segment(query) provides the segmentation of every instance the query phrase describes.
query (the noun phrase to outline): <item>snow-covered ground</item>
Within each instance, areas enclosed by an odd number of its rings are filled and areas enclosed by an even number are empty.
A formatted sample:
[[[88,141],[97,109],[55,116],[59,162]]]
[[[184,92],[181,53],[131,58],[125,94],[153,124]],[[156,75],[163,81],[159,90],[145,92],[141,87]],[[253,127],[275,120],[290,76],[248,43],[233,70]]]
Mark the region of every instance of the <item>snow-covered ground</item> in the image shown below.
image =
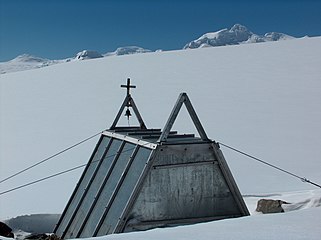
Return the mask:
[[[200,239],[247,239],[287,239],[291,240],[296,239],[319,239],[321,232],[320,222],[321,220],[321,190],[312,190],[306,191],[289,192],[260,195],[243,196],[251,213],[250,217],[223,220],[186,226],[170,228],[149,230],[145,232],[139,232],[113,235],[95,238],[94,240],[124,239],[128,240],[145,239],[154,239],[154,240],[167,238],[172,239],[189,239],[193,240]],[[22,239],[32,233],[43,233],[48,232],[54,228],[58,215],[43,215],[35,215],[18,217],[6,222],[9,225],[13,228],[17,239]],[[290,204],[282,205],[286,213],[272,214],[264,215],[255,211],[257,201],[262,198],[284,199]],[[4,238],[0,236],[0,240],[9,240]]]
[[[129,76],[137,87],[131,92],[148,127],[155,128],[163,127],[180,92],[187,92],[209,137],[247,152],[320,184],[321,128],[321,113],[320,109],[321,95],[321,37],[285,41],[180,51],[150,53],[94,59],[86,61],[75,61],[32,70],[1,75],[0,84],[0,180],[110,126],[125,95],[125,91],[119,87]],[[226,220],[196,225],[106,237],[106,239],[158,239],[162,238],[183,239],[211,239],[216,236],[220,239],[318,239],[321,233],[320,191],[314,187],[236,153],[222,146],[222,150],[251,213],[258,198],[273,198],[293,203],[287,214],[255,215],[244,218]],[[46,213],[61,213],[82,171],[80,170],[15,191],[0,196],[0,220],[25,214]],[[94,138],[85,144],[27,172],[0,184],[0,192],[87,162],[98,138]],[[183,108],[173,128],[182,133],[197,132]],[[128,124],[124,116],[122,125]]]

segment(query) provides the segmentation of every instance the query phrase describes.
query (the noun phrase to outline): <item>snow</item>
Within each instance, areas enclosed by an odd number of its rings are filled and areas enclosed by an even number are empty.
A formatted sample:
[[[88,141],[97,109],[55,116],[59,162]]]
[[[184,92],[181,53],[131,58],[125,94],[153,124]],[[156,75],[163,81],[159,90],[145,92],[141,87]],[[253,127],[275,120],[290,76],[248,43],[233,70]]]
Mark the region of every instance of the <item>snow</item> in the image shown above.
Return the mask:
[[[319,225],[321,218],[321,190],[311,190],[309,191],[304,191],[277,193],[266,195],[259,195],[245,196],[245,200],[248,207],[251,212],[251,216],[242,218],[230,219],[179,227],[160,229],[155,229],[143,232],[138,232],[112,235],[101,237],[91,238],[95,240],[122,239],[130,240],[143,239],[162,239],[165,237],[172,239],[191,239],[195,240],[200,239],[204,240],[216,238],[221,239],[312,239],[319,239],[321,231]],[[55,223],[56,215],[35,215],[18,217],[6,222],[14,231],[17,238],[21,239],[31,233],[48,232],[48,229],[54,229]],[[286,213],[264,215],[254,211],[256,207],[257,199],[266,198],[282,199],[291,203],[287,205],[283,205]],[[7,240],[7,238],[0,237],[0,239]]]
[[[101,240],[107,240],[111,239],[120,240],[134,240],[149,239],[158,240],[169,239],[182,240],[191,239],[195,240],[226,239],[248,240],[253,239],[267,240],[276,239],[290,240],[299,239],[319,240],[321,233],[320,222],[321,208],[316,209],[310,209],[297,212],[293,212],[285,214],[259,215],[234,219],[230,219],[187,226],[181,226],[173,228],[159,229],[150,230],[145,232],[138,232],[112,235],[94,238],[92,239]]]
[[[125,96],[125,91],[119,87],[130,77],[137,88],[132,90],[132,94],[146,124],[151,128],[163,127],[180,92],[187,92],[208,136],[214,140],[230,145],[317,183],[321,183],[320,167],[321,145],[321,113],[320,109],[321,95],[321,37],[294,40],[198,49],[191,51],[173,51],[130,55],[69,62],[32,70],[1,75],[0,84],[0,180],[110,126]],[[220,239],[320,239],[320,192],[313,186],[240,155],[222,146],[222,150],[249,209],[253,214],[258,198],[280,199],[291,203],[284,214],[261,215],[257,214],[244,218],[225,220],[197,225],[110,236],[103,238],[150,239],[170,238],[175,239],[208,239],[216,237]],[[0,196],[0,219],[6,219],[26,214],[49,213],[61,213],[64,208],[81,174],[80,170],[24,188]],[[94,138],[85,144],[27,172],[0,184],[0,192],[87,162],[98,138]],[[182,133],[196,132],[184,108],[172,128]],[[123,117],[121,124],[126,126],[127,120]]]

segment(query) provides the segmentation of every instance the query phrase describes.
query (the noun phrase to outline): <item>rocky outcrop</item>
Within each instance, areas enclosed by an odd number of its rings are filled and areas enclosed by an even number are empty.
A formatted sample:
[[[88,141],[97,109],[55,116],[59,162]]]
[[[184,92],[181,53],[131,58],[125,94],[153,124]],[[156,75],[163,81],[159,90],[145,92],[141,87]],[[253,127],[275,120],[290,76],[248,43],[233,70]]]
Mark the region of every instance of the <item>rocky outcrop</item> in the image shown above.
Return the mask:
[[[290,204],[286,202],[281,200],[265,199],[260,199],[257,204],[256,212],[262,212],[263,214],[270,213],[279,213],[284,212],[284,209],[282,208],[282,204]]]

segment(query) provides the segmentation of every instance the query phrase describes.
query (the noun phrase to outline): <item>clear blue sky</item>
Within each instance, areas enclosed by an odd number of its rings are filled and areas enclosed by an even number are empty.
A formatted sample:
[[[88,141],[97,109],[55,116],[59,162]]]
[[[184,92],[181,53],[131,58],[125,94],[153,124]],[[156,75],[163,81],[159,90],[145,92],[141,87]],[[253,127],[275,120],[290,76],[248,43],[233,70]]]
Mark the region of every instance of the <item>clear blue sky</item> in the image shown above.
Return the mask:
[[[285,33],[296,37],[309,36],[321,36],[321,0],[224,0],[220,1],[198,0],[89,0],[0,0],[0,61],[7,61],[21,54],[26,53],[50,59],[61,59],[74,56],[78,52],[85,49],[96,50],[102,53],[113,51],[118,47],[134,45],[153,50],[161,49],[166,50],[180,49],[188,42],[207,32],[211,32],[230,27],[237,23],[244,25],[254,33],[262,34],[273,31]]]

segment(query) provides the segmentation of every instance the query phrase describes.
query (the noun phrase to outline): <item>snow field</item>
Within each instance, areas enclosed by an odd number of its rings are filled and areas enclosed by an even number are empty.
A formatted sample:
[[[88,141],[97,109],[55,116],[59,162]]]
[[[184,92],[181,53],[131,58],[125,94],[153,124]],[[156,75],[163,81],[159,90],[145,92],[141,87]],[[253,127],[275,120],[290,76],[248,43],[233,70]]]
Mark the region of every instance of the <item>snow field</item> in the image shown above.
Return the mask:
[[[39,69],[0,75],[0,94],[0,177],[8,176],[110,126],[126,93],[120,86],[129,76],[137,87],[132,94],[147,126],[153,128],[163,127],[180,92],[187,92],[208,136],[214,140],[230,145],[317,183],[321,183],[320,167],[321,145],[321,80],[321,37],[286,41],[181,51],[160,52],[126,56],[119,56],[59,64]],[[232,219],[192,226],[153,230],[145,232],[103,237],[107,239],[159,239],[163,238],[184,239],[269,239],[320,239],[320,193],[312,191],[315,187],[267,167],[221,146],[222,151],[243,195],[254,195],[259,197],[244,197],[252,213],[255,201],[262,196],[269,195],[273,198],[291,202],[285,214],[261,215],[238,219]],[[25,214],[62,212],[82,171],[78,171],[0,196],[0,220]],[[95,139],[26,173],[0,184],[0,192],[25,183],[87,162],[98,139]],[[196,132],[183,108],[173,128],[182,133]],[[122,124],[128,124],[124,116]]]

